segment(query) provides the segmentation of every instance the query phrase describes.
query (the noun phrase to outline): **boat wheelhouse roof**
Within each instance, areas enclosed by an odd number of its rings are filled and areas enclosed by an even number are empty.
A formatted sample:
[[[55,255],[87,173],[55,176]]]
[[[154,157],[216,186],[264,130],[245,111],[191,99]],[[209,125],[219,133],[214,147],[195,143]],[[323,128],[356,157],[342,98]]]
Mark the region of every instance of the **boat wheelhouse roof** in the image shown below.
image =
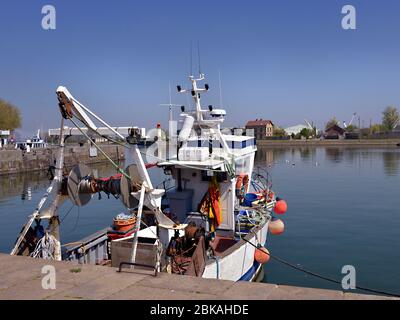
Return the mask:
[[[228,135],[222,135],[225,141],[232,150],[237,149],[242,149],[251,146],[255,146],[255,138],[251,136]],[[210,141],[208,137],[191,136],[187,141],[189,147],[204,147],[208,146],[209,141]],[[211,139],[214,148],[221,148],[220,139],[216,138]]]
[[[225,141],[243,141],[252,140],[255,138],[252,136],[234,135],[225,135],[224,133],[223,137],[227,140]]]
[[[217,169],[224,165],[224,160],[223,160],[207,159],[209,160],[201,161],[190,161],[174,160],[170,160],[163,162],[159,163],[159,166],[173,166],[180,167],[178,166],[185,167],[195,167],[201,169]]]

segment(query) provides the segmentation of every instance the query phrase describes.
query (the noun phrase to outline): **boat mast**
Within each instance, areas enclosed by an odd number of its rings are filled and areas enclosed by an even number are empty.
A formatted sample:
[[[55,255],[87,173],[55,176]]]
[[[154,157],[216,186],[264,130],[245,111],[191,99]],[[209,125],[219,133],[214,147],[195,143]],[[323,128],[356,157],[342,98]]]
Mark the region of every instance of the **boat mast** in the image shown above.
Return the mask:
[[[189,78],[191,80],[192,84],[192,89],[191,93],[196,107],[196,113],[197,121],[199,122],[203,121],[203,114],[204,110],[201,109],[200,96],[200,92],[207,91],[208,91],[208,86],[207,84],[205,89],[201,89],[197,87],[197,81],[205,80],[204,79],[204,74],[200,74],[200,76],[197,80],[192,74]]]
[[[51,204],[48,210],[50,215],[49,226],[50,233],[56,241],[56,243],[54,255],[54,259],[60,261],[62,260],[61,252],[60,233],[59,228],[60,224],[58,212],[58,209],[62,202],[61,188],[61,184],[63,179],[64,159],[65,142],[64,125],[64,119],[62,116],[61,118],[59,142],[59,154],[56,163],[55,175],[54,180],[55,186],[55,190],[57,190],[57,194],[54,200]]]

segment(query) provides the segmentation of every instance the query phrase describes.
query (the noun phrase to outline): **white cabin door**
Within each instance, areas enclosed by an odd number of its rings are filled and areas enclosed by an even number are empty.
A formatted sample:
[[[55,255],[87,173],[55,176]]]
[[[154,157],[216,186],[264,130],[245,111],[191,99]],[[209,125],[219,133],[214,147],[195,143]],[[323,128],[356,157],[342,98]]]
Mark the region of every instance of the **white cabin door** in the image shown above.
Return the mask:
[[[217,228],[228,230],[235,230],[234,213],[234,198],[235,188],[234,190],[235,183],[235,179],[231,180],[233,181],[228,181],[224,183],[220,183],[221,197],[222,216],[222,220],[221,225]]]

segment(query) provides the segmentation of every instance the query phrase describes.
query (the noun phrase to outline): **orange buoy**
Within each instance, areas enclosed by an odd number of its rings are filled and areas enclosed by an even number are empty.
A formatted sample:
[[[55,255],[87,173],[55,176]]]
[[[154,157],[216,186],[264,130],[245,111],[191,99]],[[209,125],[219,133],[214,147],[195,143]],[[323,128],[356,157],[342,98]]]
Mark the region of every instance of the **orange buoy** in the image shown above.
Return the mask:
[[[267,263],[270,259],[269,251],[264,247],[260,247],[255,250],[254,259],[259,263],[263,264]]]
[[[282,200],[278,200],[275,205],[275,207],[274,209],[275,213],[280,214],[284,214],[287,210],[287,205],[286,201]]]
[[[285,228],[283,221],[279,219],[273,219],[269,224],[268,229],[271,234],[276,235],[282,234],[284,231],[284,226]]]

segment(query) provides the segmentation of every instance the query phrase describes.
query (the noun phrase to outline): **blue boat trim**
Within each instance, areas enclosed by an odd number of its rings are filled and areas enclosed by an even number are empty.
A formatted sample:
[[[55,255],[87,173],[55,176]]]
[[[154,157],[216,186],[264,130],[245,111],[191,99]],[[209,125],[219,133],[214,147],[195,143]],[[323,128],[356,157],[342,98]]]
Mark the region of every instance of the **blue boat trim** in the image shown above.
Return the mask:
[[[240,281],[251,281],[256,273],[260,265],[257,261],[254,261],[253,265],[250,268],[239,280]]]

